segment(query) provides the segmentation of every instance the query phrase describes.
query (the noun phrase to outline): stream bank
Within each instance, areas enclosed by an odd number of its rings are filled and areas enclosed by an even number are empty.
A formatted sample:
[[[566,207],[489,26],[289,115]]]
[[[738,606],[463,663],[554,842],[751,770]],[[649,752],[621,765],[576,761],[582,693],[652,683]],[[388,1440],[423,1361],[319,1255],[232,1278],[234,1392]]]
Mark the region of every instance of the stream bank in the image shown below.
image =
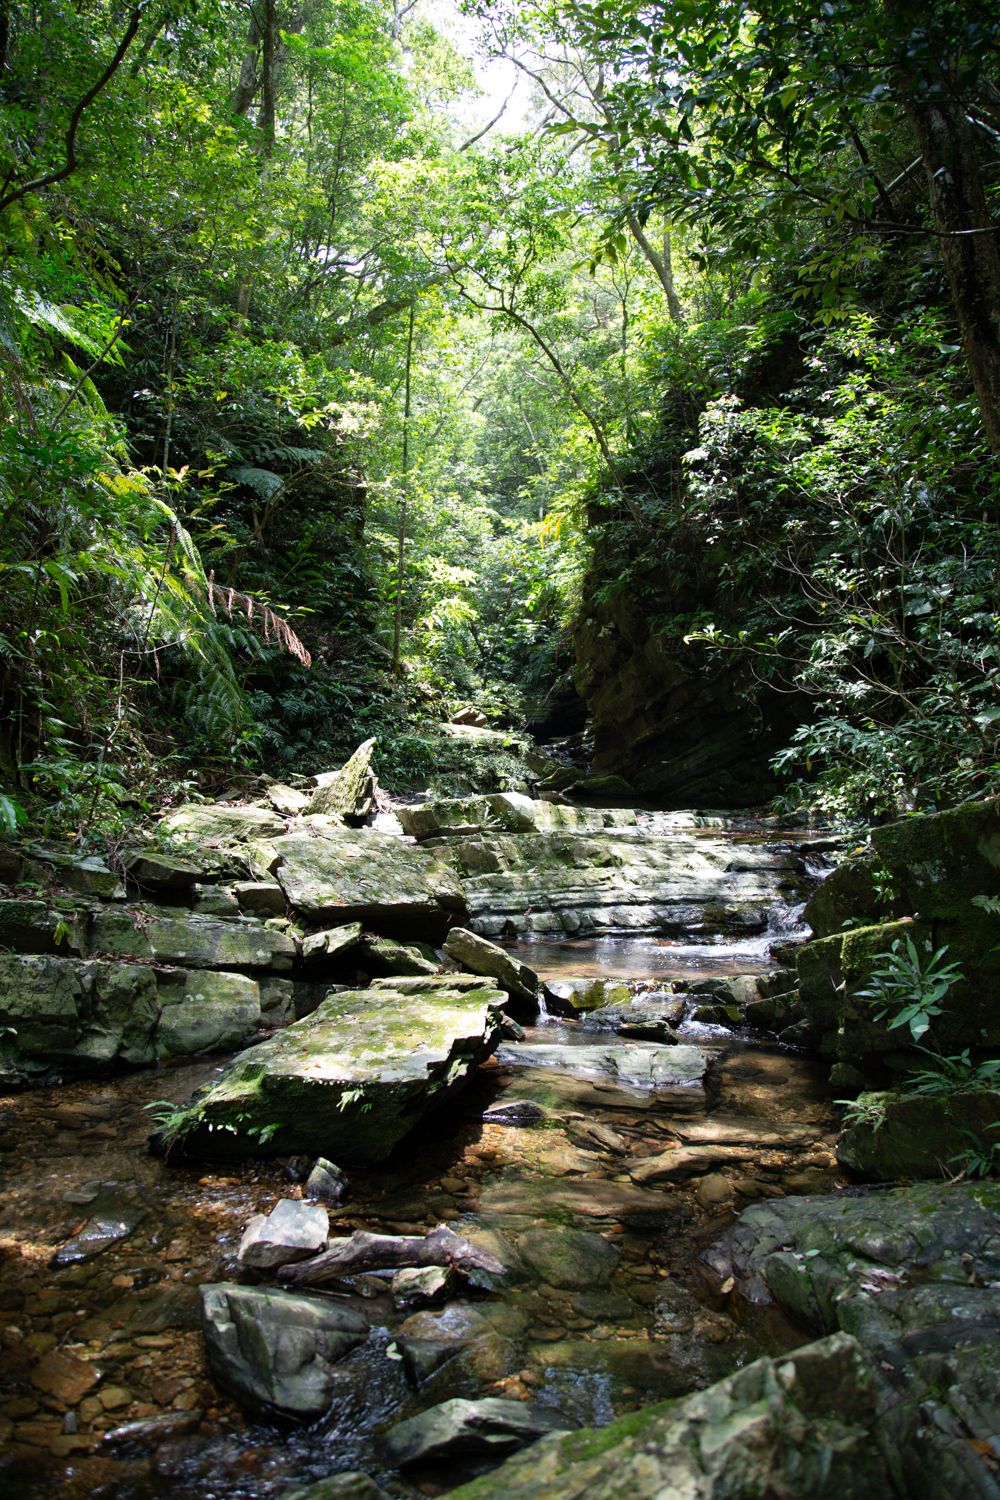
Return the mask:
[[[456,1399],[513,1401],[564,1428],[596,1428],[727,1379],[762,1356],[779,1359],[828,1325],[808,1318],[794,1299],[733,1297],[743,1266],[714,1277],[700,1259],[743,1208],[817,1201],[846,1181],[833,1153],[837,1126],[824,1062],[745,1025],[748,1014],[778,1016],[787,979],[767,965],[765,947],[786,944],[814,850],[718,828],[644,831],[463,832],[462,864],[487,864],[486,879],[508,886],[524,864],[525,834],[565,869],[603,871],[626,918],[581,936],[582,912],[601,910],[577,872],[562,884],[563,936],[540,944],[529,919],[508,946],[537,962],[548,998],[568,1012],[510,1032],[491,1057],[470,1071],[468,1087],[381,1161],[349,1173],[349,1198],[329,1213],[334,1238],[358,1229],[421,1236],[444,1222],[497,1257],[506,1272],[493,1286],[451,1286],[442,1305],[405,1306],[387,1276],[362,1274],[322,1297],[349,1311],[367,1335],[329,1369],[326,1414],[310,1424],[276,1424],[235,1404],[205,1360],[198,1290],[209,1283],[272,1286],[240,1266],[237,1251],[246,1221],[283,1199],[300,1199],[310,1160],[234,1160],[222,1166],[145,1155],[150,1103],[185,1106],[202,1085],[217,1086],[219,1061],[162,1060],[159,1067],[11,1095],[0,1140],[10,1182],[3,1225],[5,1341],[4,1474],[26,1498],[149,1500],[154,1496],[278,1497],[333,1473],[363,1471],[393,1496],[443,1492],[487,1462],[480,1454],[431,1459],[415,1469],[393,1463],[391,1434],[401,1423]],[[347,902],[359,933],[343,951],[330,952],[328,917],[319,905],[305,930],[276,917],[263,931],[287,938],[297,955],[285,972],[293,1011],[318,990],[342,999],[333,973],[356,982],[361,964],[415,962],[423,943],[398,931],[398,921],[439,920],[425,880],[386,903],[398,936],[366,932]],[[707,873],[698,904],[659,888],[657,931],[645,934],[634,920],[651,862],[667,860],[672,839],[678,864]],[[418,993],[442,975],[377,979],[371,994]],[[322,979],[302,978],[303,953],[314,932],[323,936]],[[173,911],[134,928],[130,946],[156,943]],[[322,839],[342,852],[370,836],[322,828]],[[633,971],[649,952],[663,953],[674,974]],[[163,953],[117,963],[161,977]],[[245,883],[243,898],[257,903],[276,866]],[[704,1060],[678,1084],[675,1057]],[[304,901],[318,902],[316,878],[300,881]],[[622,854],[639,848],[637,882]],[[454,902],[454,874],[436,884]],[[62,963],[111,963],[92,954]],[[297,838],[284,824],[271,839]],[[245,936],[248,917],[231,917]]]

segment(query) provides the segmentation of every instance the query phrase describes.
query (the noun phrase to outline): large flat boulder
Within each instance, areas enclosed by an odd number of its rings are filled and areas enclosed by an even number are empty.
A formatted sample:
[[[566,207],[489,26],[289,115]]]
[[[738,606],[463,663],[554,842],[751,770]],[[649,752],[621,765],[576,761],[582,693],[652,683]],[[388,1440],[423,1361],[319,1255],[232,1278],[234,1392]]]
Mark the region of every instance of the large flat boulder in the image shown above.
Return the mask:
[[[328,1156],[347,1165],[382,1161],[431,1109],[462,1085],[498,1041],[501,1016],[498,991],[485,988],[464,992],[449,988],[406,995],[397,990],[346,990],[331,996],[311,1015],[234,1059],[216,1080],[195,1096],[173,1134],[186,1151],[215,1159],[304,1153]]]
[[[370,830],[329,829],[297,831],[271,841],[275,856],[274,873],[292,907],[306,917],[329,926],[358,921],[382,934],[438,940],[464,911],[464,891],[454,872],[426,853],[393,837]]]
[[[368,1338],[368,1323],[356,1312],[322,1297],[220,1283],[201,1287],[203,1329],[209,1366],[216,1380],[253,1414],[269,1418],[287,1418],[309,1422],[323,1415],[332,1401],[336,1382],[335,1366],[348,1353]]]
[[[799,872],[795,856],[783,849],[679,832],[664,837],[613,831],[586,833],[481,834],[434,842],[433,849],[449,862],[463,883],[472,931],[488,937],[557,933],[579,936],[640,932],[685,936],[706,929],[734,933],[763,931],[778,890],[793,885]]]
[[[89,927],[88,942],[91,951],[107,956],[150,959],[166,964],[223,969],[290,969],[296,955],[293,939],[251,918],[217,918],[166,910],[110,908],[95,910]]]

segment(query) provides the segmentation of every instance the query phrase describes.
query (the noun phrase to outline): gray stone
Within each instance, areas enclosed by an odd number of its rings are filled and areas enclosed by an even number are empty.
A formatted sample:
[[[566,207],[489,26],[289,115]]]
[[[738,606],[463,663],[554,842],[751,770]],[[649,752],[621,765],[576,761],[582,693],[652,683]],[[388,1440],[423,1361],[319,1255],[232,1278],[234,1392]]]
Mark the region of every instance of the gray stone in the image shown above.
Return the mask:
[[[425,992],[417,996],[370,990],[339,992],[323,1002],[315,1013],[240,1055],[193,1100],[175,1132],[176,1143],[195,1153],[224,1158],[330,1152],[348,1164],[382,1160],[430,1109],[463,1085],[497,1042],[500,1015],[496,992],[484,989],[463,994],[452,991]]]
[[[369,816],[374,804],[375,778],[371,768],[371,762],[376,740],[372,738],[362,743],[340,770],[315,778],[319,784],[308,805],[308,813],[330,815],[360,822]]]
[[[444,944],[444,951],[452,959],[474,974],[494,977],[504,991],[514,999],[536,1006],[540,981],[536,973],[497,944],[483,938],[464,928],[454,927],[449,932]]]
[[[338,1207],[345,1199],[348,1189],[348,1180],[346,1174],[336,1165],[325,1158],[321,1157],[316,1160],[305,1182],[304,1192],[306,1199]]]
[[[232,888],[240,909],[244,914],[263,917],[284,915],[286,908],[284,893],[276,882],[252,882],[235,882]]]
[[[879,1442],[893,1455],[901,1493],[931,1500],[942,1494],[996,1497],[996,1479],[981,1459],[1000,1428],[1000,1240],[996,1232],[1000,1186],[984,1184],[926,1184],[821,1197],[774,1199],[748,1207],[733,1228],[703,1257],[718,1276],[735,1278],[740,1294],[756,1303],[774,1302],[800,1323],[815,1330],[839,1328],[859,1339],[871,1356],[880,1386]]]
[[[53,1069],[66,1074],[85,1074],[123,1064],[150,1064],[156,1059],[155,1036],[159,1014],[156,980],[151,969],[142,966],[46,956],[0,954],[0,1077],[26,1082]]]
[[[559,1227],[530,1229],[518,1237],[517,1248],[522,1260],[541,1281],[551,1286],[570,1289],[606,1288],[620,1259],[619,1253],[611,1243],[595,1233]]]
[[[252,1413],[268,1418],[291,1418],[308,1422],[324,1415],[335,1391],[335,1364],[368,1338],[368,1323],[356,1312],[320,1296],[256,1289],[224,1283],[201,1286],[202,1321],[209,1366],[216,1380]]]
[[[294,817],[305,811],[311,799],[303,792],[280,783],[274,783],[266,788],[265,797],[275,810],[284,817],[289,818]]]
[[[60,1269],[87,1263],[130,1236],[146,1217],[146,1209],[132,1194],[112,1184],[101,1189],[88,1205],[88,1218],[82,1229],[58,1248],[51,1262],[53,1268]]]
[[[435,841],[432,849],[449,862],[463,883],[472,931],[488,937],[555,933],[583,937],[638,932],[686,935],[706,929],[734,934],[764,931],[778,883],[789,881],[798,873],[793,854],[785,850],[680,832],[668,836],[630,835],[626,829],[599,833],[480,834]]]
[[[195,860],[185,859],[157,850],[132,850],[125,853],[123,863],[131,880],[142,889],[155,893],[186,893],[198,882],[202,880],[205,871]]]
[[[225,804],[192,804],[183,805],[167,814],[162,821],[162,828],[181,845],[195,845],[199,848],[239,854],[250,841],[269,838],[285,832],[286,819],[273,812],[263,808]]]
[[[548,1068],[574,1076],[591,1077],[633,1089],[654,1092],[657,1097],[677,1108],[697,1109],[705,1103],[704,1084],[708,1066],[708,1056],[698,1047],[683,1045],[664,1047],[648,1041],[577,1044],[546,1043],[523,1046],[503,1042],[497,1053],[498,1061],[509,1065]]]
[[[391,939],[377,936],[370,936],[363,939],[360,945],[359,959],[368,972],[382,976],[416,977],[421,976],[437,976],[442,964],[433,949],[424,944],[402,944]]]
[[[496,1398],[486,1398],[478,1401],[456,1399],[445,1402],[399,1424],[390,1432],[386,1445],[390,1459],[397,1467],[404,1468],[427,1462],[458,1457],[504,1456],[561,1427],[559,1419],[553,1414],[513,1401]]]
[[[206,884],[198,882],[192,888],[192,903],[194,912],[199,915],[227,917],[240,915],[240,905],[230,887],[216,884]]]
[[[307,935],[302,939],[302,958],[304,963],[310,965],[321,963],[345,953],[356,946],[360,941],[363,929],[361,922],[352,922]]]
[[[417,994],[445,989],[461,992],[484,988],[499,989],[497,981],[493,977],[445,971],[435,975],[379,977],[371,980],[371,989],[388,989],[407,994]]]
[[[837,1144],[837,1156],[842,1165],[864,1177],[883,1180],[928,1178],[936,1180],[962,1170],[962,1161],[978,1141],[982,1153],[987,1157],[997,1137],[997,1126],[1000,1121],[1000,1090],[984,1089],[946,1092],[940,1095],[919,1095],[889,1092],[861,1094],[857,1104],[868,1107],[870,1118],[859,1117],[846,1127]]]
[[[440,1304],[453,1295],[460,1285],[459,1278],[448,1267],[409,1267],[397,1271],[392,1278],[391,1293],[395,1307],[399,1310],[407,1310]]]
[[[593,832],[631,826],[636,823],[636,814],[632,810],[577,807],[536,800],[515,791],[463,798],[443,799],[400,807],[397,812],[405,832],[419,839],[447,835],[462,835],[486,831],[518,833],[563,830],[577,832]]]
[[[389,1500],[388,1494],[367,1475],[361,1472],[352,1471],[331,1476],[294,1493],[282,1495],[282,1500]]]
[[[159,980],[157,988],[162,1011],[156,1037],[157,1057],[169,1058],[213,1051],[231,1051],[241,1046],[259,1030],[262,1019],[260,992],[256,981],[242,974],[204,970],[170,971]]]
[[[9,898],[0,900],[0,948],[10,949],[19,954],[67,954],[80,949],[78,923],[81,915],[70,908],[62,909],[47,901],[36,899]]]
[[[856,1340],[840,1334],[784,1356],[761,1359],[701,1392],[626,1415],[603,1429],[546,1436],[531,1449],[508,1460],[498,1471],[451,1492],[453,1500],[549,1500],[722,1500],[773,1500],[776,1496],[813,1497],[817,1500],[865,1500],[897,1493],[878,1438],[874,1377]]]
[[[329,1219],[325,1207],[292,1199],[281,1199],[269,1213],[256,1215],[249,1221],[240,1243],[238,1257],[241,1267],[268,1270],[315,1255],[325,1248],[329,1233]]]
[[[291,906],[308,917],[339,923],[360,921],[392,936],[441,937],[456,914],[464,910],[463,890],[453,872],[422,851],[393,837],[366,830],[339,829],[320,832],[304,830],[275,839],[276,873]]]
[[[270,930],[255,920],[211,918],[193,914],[182,916],[154,911],[107,909],[94,913],[89,942],[91,950],[102,955],[148,959],[184,966],[229,969],[256,968],[289,969],[295,956],[295,944],[284,934]]]
[[[258,980],[260,1003],[261,1021],[268,1028],[284,1027],[298,1018],[295,996],[297,987],[293,981],[287,978],[264,974]],[[326,996],[317,997],[317,1003]]]

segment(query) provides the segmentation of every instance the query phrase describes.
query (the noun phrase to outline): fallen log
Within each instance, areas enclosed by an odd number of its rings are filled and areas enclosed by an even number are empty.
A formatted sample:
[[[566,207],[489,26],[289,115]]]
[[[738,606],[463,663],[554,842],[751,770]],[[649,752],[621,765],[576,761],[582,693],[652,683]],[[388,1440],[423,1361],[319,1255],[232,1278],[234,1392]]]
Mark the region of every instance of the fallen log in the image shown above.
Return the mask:
[[[506,1269],[496,1257],[444,1226],[439,1226],[425,1236],[392,1236],[360,1231],[333,1243],[326,1251],[309,1259],[281,1267],[278,1272],[279,1279],[301,1285],[318,1285],[367,1271],[436,1266],[449,1267],[464,1275],[478,1271],[493,1275],[503,1275]]]

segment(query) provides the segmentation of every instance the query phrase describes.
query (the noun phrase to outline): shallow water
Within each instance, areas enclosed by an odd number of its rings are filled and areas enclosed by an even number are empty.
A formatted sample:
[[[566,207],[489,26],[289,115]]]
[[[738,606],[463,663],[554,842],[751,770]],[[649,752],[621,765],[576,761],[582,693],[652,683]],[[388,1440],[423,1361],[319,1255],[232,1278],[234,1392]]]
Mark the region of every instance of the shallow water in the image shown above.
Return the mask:
[[[328,1417],[310,1429],[289,1431],[252,1423],[214,1389],[205,1371],[197,1322],[197,1285],[235,1276],[238,1238],[248,1216],[298,1191],[275,1163],[225,1171],[160,1163],[143,1150],[153,1099],[184,1099],[213,1069],[208,1063],[24,1095],[7,1101],[1,1139],[7,1186],[3,1214],[5,1353],[0,1411],[17,1446],[0,1465],[5,1494],[62,1500],[91,1493],[109,1499],[262,1500],[339,1469],[366,1468],[399,1497],[419,1493],[384,1467],[379,1438],[392,1422],[454,1395],[528,1397],[557,1412],[567,1426],[601,1423],[630,1408],[709,1383],[767,1348],[789,1347],[800,1335],[778,1324],[739,1322],[730,1307],[714,1305],[697,1270],[697,1252],[724,1227],[732,1207],[806,1178],[817,1188],[833,1181],[828,1094],[814,1065],[787,1052],[697,1036],[715,1055],[710,1114],[757,1125],[776,1120],[816,1124],[817,1147],[793,1161],[759,1150],[743,1169],[745,1194],[713,1215],[699,1203],[698,1180],[637,1187],[626,1168],[667,1147],[678,1118],[647,1095],[604,1080],[531,1067],[531,1040],[571,1039],[572,1023],[536,1028],[514,1067],[487,1066],[454,1118],[380,1168],[358,1176],[334,1232],[359,1227],[418,1233],[444,1221],[510,1252],[528,1230],[570,1225],[601,1237],[619,1252],[608,1284],[554,1288],[530,1266],[495,1294],[474,1293],[441,1311],[417,1314],[420,1336],[464,1336],[469,1345],[415,1392],[394,1355],[392,1335],[406,1319],[385,1295],[353,1301],[372,1318],[372,1338],[341,1365],[342,1389]],[[88,1216],[81,1199],[98,1183],[138,1221],[131,1234],[88,1263],[55,1271],[51,1254]],[[40,1360],[53,1349],[92,1363],[105,1377],[95,1393],[61,1400],[32,1383]],[[502,1098],[531,1098],[548,1111],[545,1124],[515,1129],[470,1118]],[[171,1416],[178,1431],[129,1442],[107,1436],[127,1422]],[[421,1476],[426,1494],[456,1481],[452,1470]]]

